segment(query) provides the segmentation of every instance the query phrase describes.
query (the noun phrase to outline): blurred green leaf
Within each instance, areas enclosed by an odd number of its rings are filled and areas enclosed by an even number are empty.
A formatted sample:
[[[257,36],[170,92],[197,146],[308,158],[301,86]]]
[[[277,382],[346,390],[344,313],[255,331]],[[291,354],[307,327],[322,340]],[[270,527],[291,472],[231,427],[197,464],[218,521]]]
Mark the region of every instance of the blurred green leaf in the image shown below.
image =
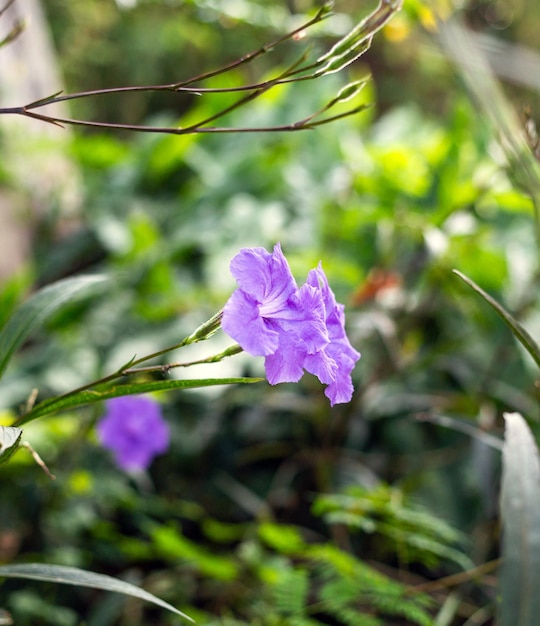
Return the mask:
[[[239,378],[231,378],[152,381],[120,385],[101,390],[87,390],[64,396],[43,401],[19,420],[18,424],[24,424],[45,415],[122,396],[180,389],[192,389],[212,386],[261,382],[262,378]]]
[[[128,583],[109,576],[65,566],[33,563],[0,566],[0,577],[30,579],[91,588],[114,592],[135,597],[160,606],[192,622],[191,618],[163,600],[146,591]]]
[[[11,357],[31,333],[65,305],[76,297],[85,296],[95,291],[98,286],[102,286],[108,279],[102,275],[92,275],[66,279],[45,287],[32,296],[18,308],[0,332],[0,378],[3,373]]]
[[[232,558],[214,553],[202,547],[183,535],[181,528],[177,528],[175,524],[158,526],[156,525],[149,529],[155,550],[165,558],[174,562],[181,561],[186,562],[204,574],[213,578],[224,581],[233,580],[238,576],[238,567]]]
[[[534,209],[536,238],[540,238],[540,208],[538,204],[540,196],[540,167],[532,151],[527,143],[525,135],[522,131],[520,120],[505,95],[480,47],[475,39],[474,35],[463,26],[457,18],[441,23],[440,39],[446,52],[456,65],[481,114],[489,119],[497,136],[508,163],[509,170],[516,184],[530,195],[533,202]]]
[[[503,468],[501,502],[501,513],[503,524],[502,563],[499,581],[500,608],[498,626],[537,626],[540,613],[540,595],[538,591],[540,584],[540,466],[537,447],[530,430],[522,416],[517,413],[505,413],[506,430],[505,443],[503,449]]]
[[[282,524],[278,524],[267,522],[259,524],[258,530],[259,536],[264,543],[280,553],[287,554],[299,554],[306,545],[298,529],[292,526],[286,526]]]

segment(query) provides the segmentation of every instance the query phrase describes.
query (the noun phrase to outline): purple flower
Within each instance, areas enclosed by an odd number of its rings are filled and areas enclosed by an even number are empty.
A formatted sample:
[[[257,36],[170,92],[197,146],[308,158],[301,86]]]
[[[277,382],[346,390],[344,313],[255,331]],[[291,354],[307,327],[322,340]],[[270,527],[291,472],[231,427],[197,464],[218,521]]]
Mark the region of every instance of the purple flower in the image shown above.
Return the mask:
[[[231,272],[236,279],[239,287],[232,295],[223,310],[222,329],[239,343],[246,352],[255,356],[265,356],[265,367],[268,380],[271,384],[299,381],[305,370],[316,375],[322,383],[328,385],[325,393],[332,404],[350,401],[353,389],[350,374],[360,355],[351,346],[345,333],[343,305],[337,304],[321,266],[311,271],[305,284],[299,289],[278,243],[271,254],[262,248],[243,248],[231,262]]]
[[[355,350],[350,343],[345,331],[345,322],[344,305],[337,303],[320,262],[317,268],[309,272],[306,283],[319,288],[325,305],[326,319],[325,319],[329,337],[329,344],[315,354],[307,356],[304,362],[304,366],[307,371],[318,376],[321,382],[328,385],[324,394],[329,398],[332,406],[337,403],[349,402],[352,396],[353,388],[351,374],[356,362],[360,357],[360,353]],[[328,371],[328,360],[334,361],[336,367],[332,372]]]
[[[302,359],[307,355],[315,353],[328,343],[328,335],[324,319],[324,304],[316,289],[308,285],[298,288],[278,243],[271,254],[262,248],[243,248],[231,262],[231,272],[236,279],[239,287],[232,295],[223,310],[222,329],[239,343],[246,352],[255,356],[266,356],[265,364],[268,381],[272,384],[283,382],[297,382],[303,375]]]
[[[169,444],[169,429],[162,416],[160,405],[149,397],[143,396],[126,396],[112,399],[106,402],[106,411],[97,426],[98,437],[102,445],[113,453],[116,464],[122,469],[129,472],[146,470],[155,456],[166,451]]]

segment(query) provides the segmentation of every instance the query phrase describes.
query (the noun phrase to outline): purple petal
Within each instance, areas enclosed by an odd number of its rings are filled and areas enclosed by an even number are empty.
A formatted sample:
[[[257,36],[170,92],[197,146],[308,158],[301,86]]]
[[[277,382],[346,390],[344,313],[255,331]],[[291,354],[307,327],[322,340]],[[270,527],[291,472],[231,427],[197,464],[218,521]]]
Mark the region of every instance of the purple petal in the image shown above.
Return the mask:
[[[314,287],[318,288],[321,292],[326,310],[328,315],[336,306],[335,296],[329,285],[326,275],[322,267],[322,263],[320,261],[317,267],[309,272],[306,281],[306,283]]]
[[[275,245],[272,255],[263,248],[245,248],[231,261],[231,271],[239,286],[224,307],[222,322],[223,330],[239,343],[246,352],[256,356],[265,356],[266,375],[271,385],[283,382],[297,382],[302,376],[305,369],[318,377],[322,383],[328,385],[325,392],[332,404],[349,401],[353,391],[351,373],[360,355],[350,344],[345,329],[344,306],[336,302],[335,296],[329,285],[321,263],[309,273],[305,285],[298,289],[279,244]]]
[[[304,371],[303,364],[306,353],[305,346],[293,336],[283,332],[280,336],[279,349],[273,354],[265,358],[265,368],[267,380],[273,385],[286,382],[297,382],[302,378]]]
[[[297,315],[296,319],[292,318],[295,324],[295,334],[305,343],[308,353],[313,353],[319,350],[329,343],[329,337],[325,322],[325,310],[320,291],[306,284],[304,284],[293,296],[291,304],[291,311],[296,311]],[[288,324],[286,328],[291,328]]]
[[[338,370],[338,366],[335,360],[330,357],[325,350],[321,350],[315,354],[307,355],[304,361],[304,366],[307,371],[317,376],[322,384],[329,384],[335,381]]]
[[[351,345],[345,331],[345,321],[344,306],[336,302],[335,296],[329,285],[321,263],[320,262],[317,268],[309,272],[306,283],[314,287],[318,287],[325,306],[326,315],[326,325],[330,343],[314,355],[306,357],[304,365],[308,371],[318,376],[322,383],[328,385],[324,393],[330,400],[332,406],[337,403],[349,402],[353,392],[351,373],[360,355]],[[329,366],[329,362],[334,363],[334,370]]]
[[[351,377],[350,376],[340,377],[340,378],[326,387],[325,391],[325,395],[329,398],[331,406],[341,403],[346,403],[350,402],[354,390]]]
[[[231,337],[248,353],[254,356],[264,356],[274,353],[278,346],[278,333],[266,324],[260,314],[258,305],[250,296],[245,294],[242,290],[238,289],[233,293],[224,307],[221,325],[223,330]]]
[[[287,262],[281,250],[280,244],[276,244],[272,255],[263,248],[243,248],[231,262],[230,266],[232,274],[235,278],[241,290],[248,294],[258,303],[262,306],[261,316],[271,316],[274,312],[282,310],[286,305],[288,299],[297,287]]]

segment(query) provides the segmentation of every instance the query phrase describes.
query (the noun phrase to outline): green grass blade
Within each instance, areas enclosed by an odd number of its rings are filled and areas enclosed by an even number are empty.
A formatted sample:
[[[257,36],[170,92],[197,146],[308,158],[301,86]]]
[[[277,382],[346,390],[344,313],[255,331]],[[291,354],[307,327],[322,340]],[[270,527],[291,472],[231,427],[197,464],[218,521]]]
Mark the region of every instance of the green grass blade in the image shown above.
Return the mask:
[[[192,622],[191,618],[163,600],[140,588],[118,579],[106,575],[98,574],[72,567],[33,563],[0,566],[0,577],[30,579],[91,588],[114,592],[138,598],[166,609]]]
[[[65,305],[76,297],[87,295],[109,279],[101,275],[93,275],[62,280],[48,286],[35,293],[17,309],[7,322],[0,332],[0,378],[15,351],[19,348],[29,335]]]
[[[264,378],[219,378],[215,379],[173,380],[149,381],[145,382],[124,384],[95,390],[88,390],[43,401],[37,405],[29,412],[18,420],[18,426],[27,423],[39,417],[121,396],[182,389],[191,389],[221,385],[262,382]]]
[[[482,297],[493,308],[509,327],[518,340],[524,347],[540,368],[540,347],[523,326],[494,299],[473,281],[457,270],[452,270],[456,275]]]
[[[503,449],[503,468],[501,502],[501,514],[503,526],[502,563],[499,581],[499,592],[500,602],[498,626],[537,626],[540,614],[540,526],[540,465],[537,447],[530,430],[522,416],[518,412],[504,415],[506,423],[505,443]]]
[[[441,24],[439,30],[440,40],[446,53],[455,63],[481,115],[489,120],[497,136],[508,163],[508,169],[516,184],[529,194],[533,202],[536,235],[538,245],[540,245],[540,166],[528,144],[519,118],[494,75],[489,63],[477,44],[473,33],[465,28],[458,19],[454,18]]]

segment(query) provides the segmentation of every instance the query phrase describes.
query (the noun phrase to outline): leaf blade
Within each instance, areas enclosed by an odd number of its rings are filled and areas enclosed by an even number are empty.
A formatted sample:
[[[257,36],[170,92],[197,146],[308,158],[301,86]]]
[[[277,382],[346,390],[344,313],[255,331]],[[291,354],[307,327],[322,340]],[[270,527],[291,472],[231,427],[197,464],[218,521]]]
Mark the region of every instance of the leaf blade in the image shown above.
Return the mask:
[[[102,275],[91,275],[66,279],[49,285],[35,293],[18,308],[0,331],[0,378],[5,370],[10,359],[14,353],[32,332],[40,326],[63,306],[76,297],[83,295],[87,295],[98,286],[110,279]]]
[[[540,464],[537,447],[530,430],[523,417],[517,413],[505,413],[504,417],[506,426],[505,439],[503,450],[503,469],[501,499],[501,513],[503,524],[502,563],[499,581],[500,604],[498,626],[537,626],[540,610],[540,595],[538,591],[540,584]]]
[[[37,405],[28,413],[20,418],[17,423],[21,425],[48,414],[70,409],[121,396],[182,389],[193,389],[214,386],[233,384],[246,384],[260,382],[265,379],[259,378],[240,378],[194,379],[158,381],[151,381],[118,385],[104,389],[82,391],[73,395],[45,400]]]
[[[455,274],[483,298],[497,313],[509,327],[518,340],[531,356],[540,368],[540,347],[524,327],[493,298],[472,280],[459,271],[454,269],[453,272]]]
[[[30,579],[91,588],[114,592],[138,598],[166,609],[192,622],[190,617],[163,600],[144,590],[131,584],[104,574],[99,574],[77,568],[65,566],[35,563],[19,564],[0,566],[0,577]]]

